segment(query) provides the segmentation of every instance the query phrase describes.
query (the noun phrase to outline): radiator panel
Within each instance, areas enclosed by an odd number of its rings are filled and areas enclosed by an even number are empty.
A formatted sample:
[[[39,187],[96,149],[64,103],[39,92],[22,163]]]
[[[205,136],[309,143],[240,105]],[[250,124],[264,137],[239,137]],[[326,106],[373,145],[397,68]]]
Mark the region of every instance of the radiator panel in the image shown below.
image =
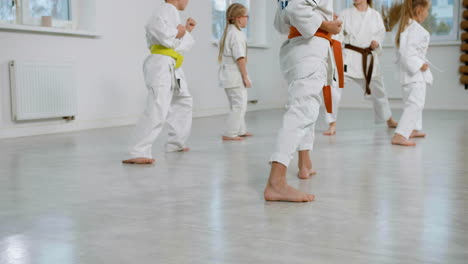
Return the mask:
[[[19,121],[52,118],[75,116],[77,113],[77,100],[75,80],[75,67],[73,63],[65,62],[44,62],[22,61],[12,61],[10,64],[10,76],[12,108],[13,120]]]

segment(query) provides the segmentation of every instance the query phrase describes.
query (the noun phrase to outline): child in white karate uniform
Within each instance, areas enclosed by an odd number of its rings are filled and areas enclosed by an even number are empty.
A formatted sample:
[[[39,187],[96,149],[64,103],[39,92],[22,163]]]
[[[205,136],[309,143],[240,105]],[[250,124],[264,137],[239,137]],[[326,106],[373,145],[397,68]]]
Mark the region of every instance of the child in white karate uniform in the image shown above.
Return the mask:
[[[153,143],[160,133],[165,123],[168,125],[168,139],[166,145],[166,152],[185,151],[189,150],[185,145],[191,130],[192,116],[192,98],[188,90],[184,73],[181,67],[183,60],[183,53],[189,51],[195,42],[190,34],[197,22],[190,18],[186,21],[185,26],[181,24],[179,11],[184,11],[190,0],[165,0],[157,9],[146,25],[146,35],[148,47],[152,53],[146,59],[143,66],[145,81],[148,91],[146,110],[136,126],[129,148],[130,159],[124,160],[123,163],[138,164],[151,164],[155,161],[152,157],[152,147]]]
[[[402,87],[402,91],[404,106],[404,110],[399,122],[399,124],[391,141],[392,144],[406,146],[413,146],[417,145],[408,138],[419,137],[426,137],[425,133],[421,132],[422,126],[422,113],[425,103],[426,87],[432,85],[433,77],[426,57],[430,39],[430,35],[428,31],[421,26],[428,16],[431,4],[429,0],[405,0],[403,5],[399,28],[396,38],[396,43],[398,47],[397,57],[400,70],[400,80]]]
[[[375,119],[376,123],[381,123],[386,122],[388,127],[393,128],[397,127],[397,122],[393,119],[389,103],[383,83],[383,77],[380,68],[379,56],[383,53],[382,44],[386,30],[381,16],[379,12],[372,8],[372,0],[353,0],[353,7],[346,9],[340,13],[339,19],[343,21],[342,31],[335,38],[345,44],[345,48],[343,52],[345,68],[345,88],[354,85],[361,87],[367,94],[366,98],[372,101],[375,114]],[[333,99],[337,110],[326,114],[326,120],[329,124],[328,130],[324,132],[324,135],[334,135],[336,132],[336,125],[338,108],[341,98],[342,89],[333,86]],[[367,61],[367,67],[364,72],[363,65],[363,56],[365,56]],[[370,67],[372,58],[373,62],[372,69]]]
[[[252,134],[247,132],[245,118],[248,97],[246,88],[251,88],[251,83],[246,69],[247,59],[247,42],[245,34],[241,29],[246,27],[248,22],[247,8],[241,4],[236,3],[229,6],[226,12],[226,25],[223,36],[220,41],[219,46],[219,52],[218,59],[220,66],[218,74],[220,87],[224,89],[230,104],[231,111],[228,116],[224,133],[222,139],[225,140],[242,140],[248,136],[252,136]]]
[[[283,74],[288,82],[288,108],[283,118],[283,124],[278,134],[275,151],[270,158],[271,168],[270,175],[264,193],[265,200],[272,201],[305,202],[313,201],[315,197],[311,194],[304,193],[288,185],[286,179],[287,169],[294,154],[299,151],[299,170],[308,176],[312,170],[309,153],[313,146],[315,124],[318,116],[323,87],[331,84],[333,68],[330,43],[323,35],[337,34],[341,29],[341,21],[333,19],[333,0],[278,0],[278,6],[275,21],[275,28],[281,33],[295,35],[283,43],[280,52],[280,64]],[[298,34],[290,34],[296,31]],[[319,36],[320,31],[323,36]]]

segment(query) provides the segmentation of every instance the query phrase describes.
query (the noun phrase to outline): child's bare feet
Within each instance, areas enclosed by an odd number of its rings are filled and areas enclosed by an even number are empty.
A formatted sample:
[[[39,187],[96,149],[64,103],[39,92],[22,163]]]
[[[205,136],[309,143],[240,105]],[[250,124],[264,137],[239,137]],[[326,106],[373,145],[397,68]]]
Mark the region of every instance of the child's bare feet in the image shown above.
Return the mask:
[[[398,122],[396,122],[391,116],[390,119],[387,120],[387,124],[388,128],[396,128],[398,126]]]
[[[329,128],[323,133],[323,135],[330,136],[335,135],[336,133],[336,122],[333,122],[329,124]]]
[[[396,133],[395,134],[392,139],[391,142],[393,145],[410,146],[416,146],[416,143],[411,141],[410,141],[401,135]]]
[[[237,141],[244,140],[244,138],[239,136],[234,137],[230,137],[224,136],[223,135],[222,140],[227,141]]]
[[[267,201],[274,201],[297,202],[310,202],[314,200],[315,196],[311,194],[307,194],[300,191],[288,185],[286,181],[286,166],[276,162],[273,162],[268,182],[264,192],[264,199]]]
[[[253,136],[253,134],[249,132],[247,132],[244,134],[239,136],[242,137],[249,137]]]
[[[178,152],[186,152],[190,151],[190,148],[186,147],[177,151]]]
[[[421,137],[426,137],[426,133],[420,132],[422,131],[414,130],[413,130],[410,136],[410,138]]]
[[[156,161],[153,159],[146,158],[140,157],[139,158],[135,158],[124,160],[123,159],[122,163],[127,164],[152,164]]]
[[[298,152],[299,155],[298,166],[299,169],[298,178],[303,179],[309,179],[309,178],[317,173],[316,171],[312,169],[312,163],[310,157],[309,150],[303,150]]]
[[[316,171],[311,168],[307,168],[303,167],[305,168],[300,169],[298,174],[298,178],[303,179],[308,179],[312,176],[317,174],[317,171]]]

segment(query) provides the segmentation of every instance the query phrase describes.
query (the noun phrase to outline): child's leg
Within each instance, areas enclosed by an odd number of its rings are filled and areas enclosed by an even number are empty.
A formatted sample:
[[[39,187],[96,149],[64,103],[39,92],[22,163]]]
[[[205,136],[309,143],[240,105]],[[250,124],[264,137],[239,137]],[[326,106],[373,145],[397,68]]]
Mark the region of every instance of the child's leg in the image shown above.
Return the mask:
[[[167,118],[168,132],[168,137],[166,145],[166,152],[180,152],[189,151],[189,148],[186,147],[186,143],[190,134],[192,122],[192,113],[193,101],[192,97],[188,95],[182,96],[175,95],[172,100],[171,107]]]
[[[309,129],[309,130],[305,136],[299,146],[299,150],[298,155],[299,155],[298,164],[299,171],[298,176],[301,179],[307,179],[316,174],[316,172],[312,167],[312,163],[310,157],[309,152],[313,150],[313,146],[315,138],[315,122]]]
[[[425,137],[426,135],[426,133],[421,132],[422,128],[423,128],[422,121],[422,111],[420,111],[418,115],[418,116],[416,124],[415,130],[411,133],[410,138],[419,137]],[[424,97],[425,99],[425,96]]]
[[[245,88],[241,89],[241,103],[242,103],[241,107],[240,122],[240,126],[238,134],[239,136],[244,137],[252,136],[252,134],[248,132],[247,133],[247,128],[245,119],[246,111],[247,111],[248,97],[247,89]]]
[[[269,179],[264,194],[265,200],[273,201],[307,202],[313,200],[315,196],[298,191],[287,184],[286,177],[287,167],[303,139],[316,122],[318,116],[320,104],[320,93],[323,87],[323,80],[326,75],[326,68],[324,67],[312,75],[303,79],[292,81],[289,86],[289,103],[288,109],[284,115],[282,128],[279,130],[276,146],[276,150],[273,154],[270,161],[272,165]]]
[[[404,103],[404,110],[397,128],[395,131],[395,135],[392,139],[392,144],[398,145],[409,146],[413,146],[417,144],[408,140],[411,134],[416,127],[421,114],[422,110],[424,106],[425,94],[425,83],[420,82],[418,83],[412,83],[408,85],[403,86],[402,92]]]
[[[397,125],[396,121],[393,120],[391,111],[389,103],[384,86],[383,81],[383,77],[379,77],[371,80],[370,86],[371,94],[370,98],[373,104],[375,115],[375,122],[380,123],[387,122],[387,126],[394,129]],[[363,89],[365,89],[365,84],[364,80],[361,81]]]
[[[172,98],[172,94],[171,85],[169,84],[165,86],[155,87],[150,87],[148,91],[147,105],[143,115],[138,122],[134,130],[131,142],[129,147],[130,159],[122,161],[125,163],[142,164],[154,163],[154,159],[152,159],[152,146],[155,140],[161,132],[169,110],[169,106]]]
[[[240,129],[242,125],[243,115],[245,115],[245,110],[243,110],[244,106],[244,100],[243,91],[241,91],[246,89],[241,87],[234,88],[229,88],[225,89],[226,94],[230,105],[231,110],[226,121],[226,129],[223,135],[223,140],[243,140],[243,138],[239,136]]]
[[[329,135],[327,136],[335,135],[336,133],[336,124],[339,106],[341,99],[343,89],[338,87],[338,85],[335,81],[332,86],[332,113],[325,113],[325,119],[329,127],[323,134],[324,135]]]

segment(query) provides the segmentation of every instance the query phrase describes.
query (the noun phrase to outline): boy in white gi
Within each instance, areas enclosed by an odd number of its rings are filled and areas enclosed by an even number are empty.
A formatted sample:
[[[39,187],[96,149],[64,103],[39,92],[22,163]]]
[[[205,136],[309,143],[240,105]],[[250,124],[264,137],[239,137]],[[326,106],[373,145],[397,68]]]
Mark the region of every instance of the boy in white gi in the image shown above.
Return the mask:
[[[184,10],[188,4],[189,0],[165,0],[157,9],[146,25],[146,39],[151,53],[146,59],[143,66],[145,81],[148,91],[147,105],[144,113],[136,127],[129,148],[130,159],[124,160],[123,163],[140,164],[151,164],[155,161],[152,157],[152,144],[160,133],[165,123],[167,123],[169,132],[166,147],[166,152],[185,151],[189,150],[185,145],[191,130],[192,116],[192,98],[188,90],[183,71],[181,67],[183,60],[183,53],[189,51],[195,41],[190,34],[197,22],[190,18],[186,21],[185,26],[181,24],[179,12]]]
[[[433,79],[426,56],[430,39],[430,33],[421,26],[428,15],[431,4],[429,0],[405,0],[400,21],[399,28],[396,38],[396,43],[399,48],[397,53],[398,63],[400,67],[400,81],[402,85],[402,92],[404,104],[404,110],[397,128],[391,142],[392,144],[406,146],[414,146],[417,144],[408,139],[412,137],[424,137],[427,135],[421,132],[422,126],[422,113],[425,103],[426,87],[432,85]]]
[[[282,46],[280,52],[280,64],[283,73],[288,82],[288,108],[283,118],[283,125],[279,132],[276,145],[276,149],[270,159],[271,165],[270,175],[264,193],[265,200],[272,201],[307,202],[314,200],[314,195],[302,192],[288,185],[286,181],[287,168],[295,152],[299,151],[299,171],[308,174],[312,169],[308,150],[312,149],[314,138],[314,128],[318,116],[322,90],[325,85],[331,85],[333,66],[329,39],[318,36],[320,31],[330,39],[332,34],[338,34],[341,29],[341,21],[333,19],[333,0],[278,0],[278,7],[275,19],[275,27],[281,34],[296,31],[300,36],[289,38]]]
[[[389,128],[395,128],[398,124],[392,117],[388,99],[384,88],[383,79],[380,68],[379,57],[382,53],[382,45],[386,30],[381,16],[378,11],[372,8],[372,0],[353,0],[354,6],[343,11],[338,17],[343,21],[343,30],[335,38],[345,44],[345,48],[343,52],[345,68],[345,86],[356,85],[362,87],[367,95],[366,97],[372,101],[375,114],[375,119],[376,123],[386,122]],[[324,135],[334,135],[336,132],[337,111],[330,114],[326,114],[326,120],[329,124],[328,130],[324,132]],[[334,87],[333,92],[335,95],[333,99],[337,110],[341,98],[342,89]]]
[[[220,63],[219,74],[219,81],[220,85],[225,91],[230,104],[231,111],[226,122],[226,129],[222,138],[224,140],[242,140],[248,136],[252,136],[252,134],[247,132],[245,120],[245,116],[247,108],[247,88],[251,88],[251,82],[248,75],[246,67],[247,61],[247,42],[245,34],[241,29],[246,27],[248,23],[248,11],[246,7],[241,4],[236,3],[229,6],[226,12],[226,25],[223,36],[220,41],[219,46],[219,51],[218,60]]]

